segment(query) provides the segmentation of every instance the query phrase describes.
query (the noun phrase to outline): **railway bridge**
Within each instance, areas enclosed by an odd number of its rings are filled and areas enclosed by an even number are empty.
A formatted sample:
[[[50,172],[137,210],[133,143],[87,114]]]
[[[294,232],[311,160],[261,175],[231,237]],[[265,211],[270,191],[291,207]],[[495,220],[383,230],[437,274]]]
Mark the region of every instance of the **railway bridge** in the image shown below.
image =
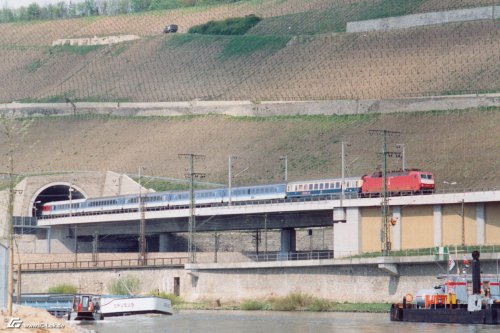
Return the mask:
[[[295,230],[300,228],[333,227],[333,249],[336,257],[380,250],[380,239],[381,221],[380,212],[381,198],[367,198],[354,197],[344,199],[341,204],[339,199],[274,200],[214,205],[195,208],[195,232],[235,230],[281,230],[281,242],[280,251],[285,253],[295,251]],[[390,235],[393,250],[430,247],[437,247],[453,244],[484,245],[500,243],[500,191],[496,190],[390,197],[388,203],[392,218],[397,222],[391,228]],[[118,213],[63,217],[38,220],[38,226],[47,228],[47,242],[75,237],[76,231],[79,237],[92,237],[97,234],[102,235],[122,235],[127,234],[138,235],[141,217],[139,211]],[[183,209],[165,209],[149,210],[144,212],[146,235],[158,237],[158,252],[173,252],[171,235],[188,231],[189,208]],[[339,210],[344,213],[345,220],[333,218]]]

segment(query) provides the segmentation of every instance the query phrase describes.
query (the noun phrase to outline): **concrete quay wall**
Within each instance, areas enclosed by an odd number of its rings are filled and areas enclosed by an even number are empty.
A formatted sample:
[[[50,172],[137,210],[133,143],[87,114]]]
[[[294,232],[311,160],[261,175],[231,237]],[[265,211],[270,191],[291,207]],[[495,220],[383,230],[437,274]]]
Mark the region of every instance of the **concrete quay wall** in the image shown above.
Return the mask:
[[[350,263],[345,260],[324,260],[322,261],[294,261],[266,263],[214,264],[198,264],[187,265],[189,269],[179,268],[122,269],[77,272],[65,271],[25,272],[22,276],[22,291],[26,293],[46,292],[48,288],[64,282],[78,286],[82,292],[107,293],[109,284],[120,276],[133,275],[141,280],[141,293],[157,290],[174,293],[174,279],[178,278],[180,282],[180,295],[185,301],[214,300],[219,299],[223,304],[248,299],[264,299],[276,296],[282,296],[299,292],[340,302],[398,302],[408,291],[414,294],[418,290],[431,288],[439,283],[435,276],[445,273],[446,261],[423,260],[419,262],[403,262],[396,265],[398,274],[394,274],[379,267],[381,260],[367,260],[363,263]],[[482,270],[484,274],[497,274],[499,255],[491,259],[482,261]]]

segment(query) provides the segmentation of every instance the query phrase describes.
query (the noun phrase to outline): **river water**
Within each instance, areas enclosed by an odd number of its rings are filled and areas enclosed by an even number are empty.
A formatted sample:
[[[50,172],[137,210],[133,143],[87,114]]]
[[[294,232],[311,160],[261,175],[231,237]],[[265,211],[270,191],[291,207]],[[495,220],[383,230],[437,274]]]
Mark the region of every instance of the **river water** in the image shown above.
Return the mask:
[[[209,333],[213,332],[232,333],[260,333],[264,332],[281,333],[365,332],[370,333],[381,332],[385,333],[396,332],[418,333],[423,332],[498,332],[498,327],[478,325],[460,325],[416,323],[397,323],[389,321],[389,314],[349,313],[332,312],[328,313],[255,311],[212,311],[182,310],[171,316],[157,315],[144,315],[121,317],[112,317],[94,323],[80,324],[84,328],[101,333],[118,333],[129,332],[148,333],[165,332],[188,333]]]

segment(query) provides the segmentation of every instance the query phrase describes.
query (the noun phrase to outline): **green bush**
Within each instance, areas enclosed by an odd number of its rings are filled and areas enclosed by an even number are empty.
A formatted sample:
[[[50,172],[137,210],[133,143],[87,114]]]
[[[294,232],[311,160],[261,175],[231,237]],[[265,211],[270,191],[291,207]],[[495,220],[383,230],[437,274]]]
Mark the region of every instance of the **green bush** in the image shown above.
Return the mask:
[[[308,311],[313,311],[317,312],[324,311],[330,311],[332,308],[332,302],[325,299],[315,299],[311,304],[307,305],[305,309]]]
[[[265,310],[267,306],[266,305],[264,302],[262,302],[254,300],[245,300],[241,303],[240,308],[242,310],[251,310],[249,311],[256,310]]]
[[[282,297],[271,300],[271,305],[273,310],[280,311],[291,311],[304,309],[311,304],[314,300],[312,296],[304,294],[298,293],[293,293],[283,297]]]
[[[170,293],[167,293],[162,291],[158,293],[159,292],[154,291],[150,291],[149,295],[158,297],[168,299],[170,300],[172,305],[178,305],[184,303],[184,300],[178,296],[174,294]]]
[[[76,286],[69,284],[60,284],[49,288],[48,291],[50,293],[60,293],[73,294],[77,293],[78,288]]]
[[[138,277],[130,275],[126,275],[128,276],[121,277],[112,281],[108,285],[108,289],[112,294],[119,295],[126,295],[133,294],[139,292],[140,288],[140,281]]]
[[[262,20],[261,18],[256,16],[252,14],[244,17],[230,18],[220,21],[210,21],[204,24],[199,25],[191,27],[188,32],[193,33],[215,35],[242,35],[244,34]]]

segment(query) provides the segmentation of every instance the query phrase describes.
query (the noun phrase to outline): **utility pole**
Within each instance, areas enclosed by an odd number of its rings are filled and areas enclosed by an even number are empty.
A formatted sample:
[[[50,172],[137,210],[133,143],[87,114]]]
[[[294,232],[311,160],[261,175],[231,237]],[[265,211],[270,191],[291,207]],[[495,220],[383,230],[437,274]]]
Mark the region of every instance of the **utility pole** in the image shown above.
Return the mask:
[[[341,191],[339,203],[339,209],[334,208],[332,228],[332,237],[333,241],[332,248],[334,254],[335,248],[335,223],[346,223],[346,215],[343,206],[343,202],[345,195],[345,171],[346,167],[345,158],[345,147],[350,145],[346,142],[342,141],[341,144]],[[337,211],[340,211],[340,217],[337,213]]]
[[[405,144],[396,144],[396,148],[401,149],[402,149],[402,168],[403,172],[407,168],[406,163]]]
[[[94,261],[95,265],[97,265],[98,257],[98,253],[99,243],[98,245],[99,239],[98,232],[94,230],[93,245],[92,260]]]
[[[9,240],[9,265],[8,278],[9,284],[8,289],[8,310],[7,315],[12,316],[13,303],[14,283],[14,225],[13,216],[14,194],[14,178],[13,171],[14,167],[13,158],[13,150],[11,149],[9,153],[9,189],[8,224],[9,232],[8,230]]]
[[[288,180],[288,159],[287,155],[282,155],[284,156],[280,156],[280,160],[284,160],[285,162],[285,177],[284,179],[286,183]]]
[[[195,210],[194,184],[194,178],[204,178],[206,174],[204,173],[194,173],[194,159],[204,159],[206,155],[198,155],[190,153],[188,154],[178,154],[178,158],[187,158],[189,161],[189,168],[186,177],[190,179],[190,199],[189,210],[188,233],[188,246],[189,262],[194,263],[196,258],[195,258],[194,235],[196,229]]]
[[[267,242],[268,240],[267,235],[268,237],[267,232],[267,214],[265,214],[264,217],[264,222],[265,238],[265,253],[267,257],[268,248],[267,247]]]
[[[397,131],[379,130],[369,130],[369,134],[381,136],[383,137],[383,149],[381,154],[383,155],[383,193],[381,205],[381,234],[382,252],[386,255],[390,255],[391,249],[390,233],[390,229],[388,215],[388,209],[387,186],[387,157],[394,157],[392,156],[400,157],[400,152],[391,152],[387,151],[387,136],[398,136],[402,133]]]
[[[233,177],[232,170],[232,163],[233,159],[237,159],[237,156],[231,155],[229,155],[228,158],[228,205],[232,205],[232,179],[235,178],[242,173],[248,170],[249,168],[247,167],[240,171],[235,175]]]
[[[220,235],[217,231],[217,229],[215,229],[214,238],[214,263],[217,263],[218,258],[217,257],[218,252],[219,248]]]
[[[462,199],[461,202],[461,207],[462,231],[462,247],[466,246],[465,245],[465,224],[464,207],[464,199]]]
[[[77,237],[78,237],[77,233],[78,233],[77,225],[75,222],[74,227],[74,251],[75,255],[74,259],[74,263],[75,269],[77,266],[78,260],[78,248]]]
[[[228,204],[231,205],[232,201],[231,197],[232,185],[232,161],[233,157],[235,159],[238,157],[231,155],[229,155],[228,158],[228,194],[229,198],[228,200]]]
[[[138,208],[140,215],[140,226],[139,231],[140,235],[139,240],[139,260],[140,264],[145,265],[146,263],[146,249],[145,226],[145,218],[144,203],[144,199],[142,195],[142,185],[141,180],[142,180],[141,176],[142,166],[139,166],[138,172],[139,180],[138,179],[139,187]]]

